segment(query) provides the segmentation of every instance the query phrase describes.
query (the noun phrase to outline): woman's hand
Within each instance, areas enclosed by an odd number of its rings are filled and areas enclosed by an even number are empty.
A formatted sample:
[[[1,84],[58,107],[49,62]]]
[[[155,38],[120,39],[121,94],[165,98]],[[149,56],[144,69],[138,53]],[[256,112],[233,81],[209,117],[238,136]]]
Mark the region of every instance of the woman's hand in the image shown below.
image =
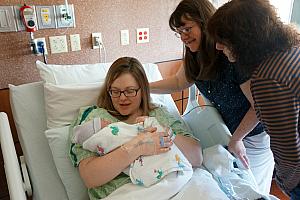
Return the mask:
[[[170,146],[173,145],[173,141],[171,139],[171,135],[170,137],[169,132],[158,132],[156,131],[157,129],[153,127],[146,129],[132,140],[121,146],[121,148],[127,152],[130,156],[136,156],[147,155],[145,156],[160,154],[160,153],[164,153],[170,150]]]
[[[237,140],[231,139],[228,145],[228,150],[233,153],[241,161],[245,168],[249,169],[249,162],[248,158],[246,154],[246,150],[244,145],[242,141],[243,140]]]
[[[146,129],[144,133],[140,134],[138,136],[140,140],[139,142],[142,156],[143,155],[154,155],[162,153],[164,153],[170,150],[170,148],[173,144],[173,142],[171,138],[171,136],[168,131],[164,132],[161,132],[151,131],[152,127],[151,129]]]

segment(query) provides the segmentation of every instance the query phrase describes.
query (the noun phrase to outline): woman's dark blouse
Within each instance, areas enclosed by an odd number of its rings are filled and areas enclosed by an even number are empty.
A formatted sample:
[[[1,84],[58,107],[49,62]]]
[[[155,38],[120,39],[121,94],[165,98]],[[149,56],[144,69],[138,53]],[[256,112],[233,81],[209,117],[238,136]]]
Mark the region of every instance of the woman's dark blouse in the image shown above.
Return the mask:
[[[225,123],[232,134],[233,134],[236,129],[239,125],[242,120],[249,109],[250,108],[250,104],[246,97],[239,86],[248,80],[240,77],[236,71],[233,64],[229,62],[225,56],[220,56],[219,64],[220,70],[218,76],[215,80],[208,80],[204,81],[196,80],[195,83],[200,92],[208,99],[209,99],[221,115]],[[263,132],[263,127],[260,123],[245,137],[249,137]]]

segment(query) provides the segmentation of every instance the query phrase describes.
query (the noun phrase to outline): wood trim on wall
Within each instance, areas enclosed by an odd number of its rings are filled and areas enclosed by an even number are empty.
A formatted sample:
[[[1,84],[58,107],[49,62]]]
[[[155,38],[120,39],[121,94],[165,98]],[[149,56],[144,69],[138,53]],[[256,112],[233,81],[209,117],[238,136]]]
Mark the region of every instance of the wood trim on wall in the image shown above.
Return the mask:
[[[0,112],[4,112],[7,113],[10,125],[11,130],[13,134],[13,138],[14,142],[18,141],[18,138],[15,125],[14,122],[11,109],[9,97],[9,89],[7,88],[3,89],[0,89]]]

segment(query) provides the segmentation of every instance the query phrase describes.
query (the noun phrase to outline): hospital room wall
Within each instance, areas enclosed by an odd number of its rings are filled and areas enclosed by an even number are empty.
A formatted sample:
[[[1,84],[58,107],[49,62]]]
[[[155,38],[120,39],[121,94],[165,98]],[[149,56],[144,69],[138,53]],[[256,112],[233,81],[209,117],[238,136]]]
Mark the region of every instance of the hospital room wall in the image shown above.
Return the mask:
[[[60,64],[72,64],[93,63],[100,62],[99,50],[97,49],[92,49],[92,39],[91,34],[97,32],[101,32],[107,55],[106,61],[110,62],[121,56],[132,56],[136,57],[143,62],[156,62],[167,61],[177,59],[182,57],[182,44],[180,40],[174,36],[168,25],[168,20],[170,15],[180,0],[150,0],[146,1],[128,0],[90,0],[86,1],[82,0],[69,0],[68,3],[74,5],[76,28],[41,29],[33,33],[35,38],[45,38],[48,52],[48,62]],[[18,85],[39,80],[39,75],[35,65],[35,60],[43,60],[42,56],[33,55],[30,50],[29,43],[29,33],[23,31],[21,32],[14,32],[0,33],[0,88],[6,88],[9,83]],[[68,52],[64,53],[52,54],[50,48],[49,37],[66,35],[68,46]],[[136,39],[136,28],[149,28],[149,43],[137,44]],[[28,5],[58,5],[66,3],[62,0],[25,0]],[[70,40],[69,36],[72,34],[80,34],[81,42],[81,51],[71,51]],[[120,39],[120,30],[124,29],[129,30],[129,45],[122,46]],[[8,1],[0,1],[0,6],[8,6],[17,5],[25,1],[17,0],[10,0]],[[104,63],[104,58],[100,61]]]

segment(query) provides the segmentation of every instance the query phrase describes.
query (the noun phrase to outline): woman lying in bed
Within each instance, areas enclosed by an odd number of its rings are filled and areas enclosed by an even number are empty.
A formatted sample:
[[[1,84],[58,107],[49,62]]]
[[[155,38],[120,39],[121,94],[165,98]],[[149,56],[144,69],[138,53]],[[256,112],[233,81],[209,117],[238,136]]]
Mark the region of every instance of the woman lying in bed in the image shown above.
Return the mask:
[[[124,122],[125,125],[133,125],[142,117],[146,116],[155,117],[161,127],[168,127],[173,131],[163,131],[168,129],[158,129],[154,127],[147,127],[127,141],[109,151],[104,154],[100,154],[96,152],[85,149],[81,143],[74,139],[74,132],[72,128],[70,131],[70,157],[73,163],[79,170],[81,177],[88,189],[88,192],[91,199],[100,199],[106,197],[125,184],[133,182],[131,177],[132,173],[124,173],[125,169],[130,166],[129,171],[135,165],[141,168],[143,156],[159,156],[166,155],[173,151],[177,147],[183,154],[193,167],[199,167],[202,162],[201,148],[197,140],[192,137],[192,135],[181,121],[173,117],[162,107],[150,103],[149,83],[141,63],[136,58],[124,57],[116,60],[110,68],[106,77],[105,82],[100,94],[97,106],[89,107],[80,109],[79,116],[73,124],[75,128],[97,118],[104,120],[109,124]],[[118,128],[111,132],[113,136],[118,135]],[[181,179],[177,172],[178,181],[184,180],[187,182],[191,176],[187,179]],[[168,169],[164,169],[163,173],[168,174]],[[155,172],[161,170],[161,168],[152,171]],[[116,137],[110,137],[110,141]],[[176,135],[175,140],[172,134]],[[112,129],[110,125],[108,129]],[[139,166],[136,164],[140,162]]]

